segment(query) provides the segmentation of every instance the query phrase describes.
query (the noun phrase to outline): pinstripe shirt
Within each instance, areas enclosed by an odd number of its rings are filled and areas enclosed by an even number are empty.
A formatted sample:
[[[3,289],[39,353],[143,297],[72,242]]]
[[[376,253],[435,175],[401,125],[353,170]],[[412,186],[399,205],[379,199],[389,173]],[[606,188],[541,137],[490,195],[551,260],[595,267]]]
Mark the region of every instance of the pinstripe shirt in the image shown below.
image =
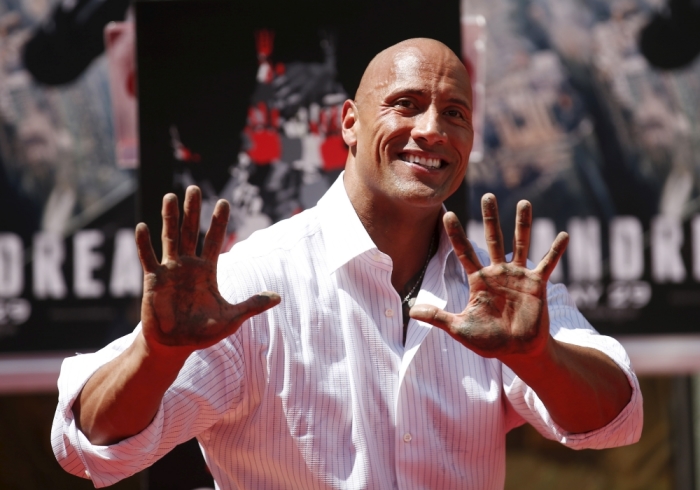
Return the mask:
[[[193,353],[166,394],[152,423],[140,433],[111,446],[94,446],[77,428],[70,407],[90,375],[129,346],[139,329],[95,353],[65,359],[59,381],[59,400],[52,431],[52,447],[62,467],[76,475],[91,478],[97,487],[106,486],[146,468],[174,446],[196,436],[219,489],[342,489],[503,488],[505,476],[505,434],[527,420],[543,435],[573,448],[604,448],[638,441],[642,425],[642,401],[638,383],[623,348],[613,339],[598,334],[579,313],[562,285],[548,285],[548,299],[552,335],[558,340],[599,349],[611,357],[626,374],[634,391],[628,406],[607,426],[589,433],[569,434],[553,421],[537,395],[506,366],[496,360],[482,358],[428,324],[410,320],[404,347],[401,300],[391,283],[392,259],[378,250],[366,232],[347,197],[341,176],[314,208],[257,233],[220,257],[218,273],[220,293],[231,302],[238,302],[262,290],[277,291],[283,303],[243,324],[236,333],[212,347]],[[466,276],[443,230],[438,250],[429,263],[416,303],[433,304],[450,312],[463,311],[469,296]],[[487,253],[477,251],[482,264],[490,262]]]

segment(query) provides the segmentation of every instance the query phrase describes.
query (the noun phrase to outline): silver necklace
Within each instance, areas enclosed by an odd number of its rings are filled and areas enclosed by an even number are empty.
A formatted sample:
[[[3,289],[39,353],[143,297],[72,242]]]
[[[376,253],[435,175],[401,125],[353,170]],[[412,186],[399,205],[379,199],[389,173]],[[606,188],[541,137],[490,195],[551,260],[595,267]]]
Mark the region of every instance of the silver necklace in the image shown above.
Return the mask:
[[[420,275],[418,279],[412,288],[402,301],[402,305],[407,304],[409,308],[414,306],[416,298],[412,296],[416,289],[421,283],[431,258],[435,239],[435,233],[433,233],[430,244],[428,254]]]

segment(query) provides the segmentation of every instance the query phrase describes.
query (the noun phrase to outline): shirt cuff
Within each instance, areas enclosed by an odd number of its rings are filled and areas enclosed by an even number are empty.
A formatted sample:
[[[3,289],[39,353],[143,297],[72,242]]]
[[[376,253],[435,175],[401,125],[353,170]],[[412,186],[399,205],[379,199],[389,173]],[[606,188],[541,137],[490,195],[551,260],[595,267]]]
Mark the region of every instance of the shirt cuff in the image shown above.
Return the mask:
[[[583,433],[570,433],[553,421],[545,406],[536,393],[519,378],[515,376],[509,391],[517,398],[516,392],[520,391],[528,413],[518,412],[545,437],[559,442],[573,449],[598,449],[616,447],[635,443],[640,439],[643,423],[643,415],[642,396],[637,378],[631,367],[629,359],[624,349],[615,339],[597,334],[595,331],[574,331],[560,330],[555,336],[556,340],[584,347],[596,349],[611,358],[625,374],[632,389],[632,394],[628,403],[616,417],[604,427]]]
[[[140,433],[111,446],[99,446],[91,444],[85,435],[78,429],[72,409],[73,404],[87,382],[98,369],[118,356],[132,343],[140,328],[138,328],[131,334],[117,340],[95,354],[82,354],[68,358],[63,361],[58,381],[59,399],[52,429],[52,445],[57,460],[66,471],[76,476],[91,479],[96,488],[111,485],[122,479],[132,475],[151,464],[155,454],[154,449],[158,447],[164,415],[164,411],[162,403],[151,424]]]

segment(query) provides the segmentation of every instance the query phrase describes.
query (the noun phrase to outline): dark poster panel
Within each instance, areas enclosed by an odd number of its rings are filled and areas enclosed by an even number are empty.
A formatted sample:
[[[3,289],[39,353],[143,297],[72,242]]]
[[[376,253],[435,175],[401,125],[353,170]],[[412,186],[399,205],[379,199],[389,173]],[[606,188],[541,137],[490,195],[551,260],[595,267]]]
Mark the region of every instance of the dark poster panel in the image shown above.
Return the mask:
[[[700,58],[672,72],[653,68],[640,48],[640,34],[654,19],[657,4],[643,0],[616,2],[588,0],[465,0],[463,15],[480,19],[487,53],[484,66],[485,100],[484,145],[483,160],[471,163],[467,177],[471,185],[470,235],[477,240],[481,235],[477,201],[486,190],[498,196],[506,244],[511,242],[516,201],[530,199],[534,210],[533,237],[531,259],[539,261],[559,230],[567,230],[571,239],[567,252],[554,275],[555,282],[564,282],[584,314],[601,332],[615,334],[699,332],[700,324]],[[672,38],[658,38],[661,49]]]
[[[116,162],[107,61],[103,55],[102,28],[109,20],[123,19],[128,3],[122,0],[89,5],[85,0],[73,2],[50,2],[30,0],[0,0],[0,352],[93,350],[133,328],[133,320],[125,317],[129,305],[141,294],[141,272],[133,243],[136,173],[119,167]]]
[[[202,232],[206,230],[216,199],[225,198],[233,205],[226,248],[257,230],[314,205],[343,169],[347,150],[340,134],[340,112],[345,99],[353,96],[366,65],[378,51],[407,38],[424,36],[442,40],[456,52],[460,52],[459,1],[404,0],[400,1],[289,2],[283,1],[237,2],[181,1],[136,3],[141,156],[140,202],[143,219],[149,224],[155,242],[159,242],[161,195],[172,190],[181,193],[189,183],[197,183],[203,190]],[[448,205],[466,216],[466,184]]]
[[[382,49],[406,38],[424,36],[438,39],[460,53],[459,1],[412,0],[392,1],[306,1],[215,2],[198,0],[194,1],[139,2],[135,4],[139,96],[140,182],[139,199],[142,218],[149,226],[154,245],[159,246],[161,198],[171,190],[182,196],[185,186],[196,182],[203,192],[202,232],[207,228],[216,199],[225,198],[233,205],[226,248],[256,230],[314,205],[343,169],[347,152],[339,133],[340,108],[347,97],[353,96],[367,62]],[[187,490],[209,478],[202,464],[191,462],[198,450],[194,439],[176,449],[149,469],[149,488]],[[466,184],[447,206],[466,215]]]

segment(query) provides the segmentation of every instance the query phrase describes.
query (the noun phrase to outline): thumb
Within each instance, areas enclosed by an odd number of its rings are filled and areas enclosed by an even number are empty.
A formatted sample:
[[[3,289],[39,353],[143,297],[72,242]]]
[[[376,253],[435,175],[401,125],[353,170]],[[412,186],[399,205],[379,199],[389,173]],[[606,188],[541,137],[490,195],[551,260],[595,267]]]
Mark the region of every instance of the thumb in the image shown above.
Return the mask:
[[[277,293],[269,291],[263,291],[238,304],[233,305],[233,309],[234,323],[239,325],[248,319],[265,311],[275,306],[281,302],[281,298]]]
[[[449,333],[450,331],[450,327],[454,315],[438,308],[436,306],[424,304],[420,304],[412,307],[409,312],[409,316],[414,319],[428,323]]]

